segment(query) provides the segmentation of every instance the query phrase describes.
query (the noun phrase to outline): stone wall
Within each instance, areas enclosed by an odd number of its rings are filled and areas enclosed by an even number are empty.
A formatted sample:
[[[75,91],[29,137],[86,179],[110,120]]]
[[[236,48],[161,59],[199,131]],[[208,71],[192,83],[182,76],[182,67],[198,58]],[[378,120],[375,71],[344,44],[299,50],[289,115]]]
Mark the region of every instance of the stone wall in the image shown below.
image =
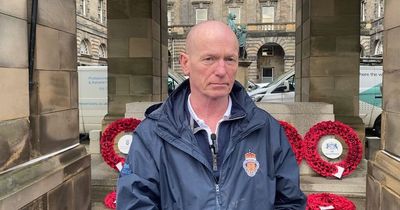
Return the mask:
[[[167,20],[167,5],[166,1],[156,0],[149,1],[145,0],[139,1],[119,1],[109,5],[108,10],[108,73],[109,77],[108,82],[108,114],[105,118],[104,125],[115,120],[117,118],[122,117],[125,112],[125,104],[134,101],[159,101],[165,99],[167,94],[168,51],[167,47],[168,43]]]
[[[31,89],[29,79],[28,58],[29,38],[31,22],[31,0],[18,0],[16,1],[0,1],[0,94],[2,103],[0,114],[0,209],[90,209],[90,157],[86,152],[85,147],[79,146],[78,113],[78,84],[76,68],[76,29],[75,0],[38,1],[38,7],[36,31]]]
[[[399,59],[400,51],[400,43],[398,38],[400,35],[400,18],[398,15],[398,9],[400,6],[400,2],[396,0],[385,0],[384,43],[383,87],[382,140],[381,149],[376,155],[373,160],[369,162],[368,168],[367,189],[367,197],[368,195],[367,206],[367,210],[375,210],[400,209],[400,140],[400,90],[399,86],[400,78],[400,63]]]
[[[2,103],[0,111],[0,172],[30,159],[31,155],[29,149],[30,138],[29,123],[29,102],[28,71],[28,30],[27,4],[25,0],[11,2],[0,1],[0,66],[0,94]]]

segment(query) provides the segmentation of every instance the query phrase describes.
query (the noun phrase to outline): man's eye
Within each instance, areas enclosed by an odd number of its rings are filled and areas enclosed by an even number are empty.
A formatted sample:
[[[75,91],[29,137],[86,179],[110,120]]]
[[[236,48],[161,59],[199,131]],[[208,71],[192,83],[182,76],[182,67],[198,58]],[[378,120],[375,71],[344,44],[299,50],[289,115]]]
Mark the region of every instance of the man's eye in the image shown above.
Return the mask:
[[[236,63],[236,59],[232,57],[228,57],[230,58],[226,58],[225,60],[228,64],[232,64]]]
[[[215,60],[215,58],[213,57],[205,57],[203,60],[203,62],[207,63],[205,64],[210,64],[214,62]]]

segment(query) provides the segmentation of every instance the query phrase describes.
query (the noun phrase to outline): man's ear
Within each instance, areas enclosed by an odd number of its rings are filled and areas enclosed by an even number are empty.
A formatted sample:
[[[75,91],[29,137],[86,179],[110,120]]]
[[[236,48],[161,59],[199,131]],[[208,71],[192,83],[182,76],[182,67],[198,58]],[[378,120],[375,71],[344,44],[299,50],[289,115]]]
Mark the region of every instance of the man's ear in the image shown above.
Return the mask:
[[[187,76],[191,75],[190,74],[189,67],[189,58],[187,54],[182,52],[181,54],[180,52],[179,61],[182,68],[183,73]]]

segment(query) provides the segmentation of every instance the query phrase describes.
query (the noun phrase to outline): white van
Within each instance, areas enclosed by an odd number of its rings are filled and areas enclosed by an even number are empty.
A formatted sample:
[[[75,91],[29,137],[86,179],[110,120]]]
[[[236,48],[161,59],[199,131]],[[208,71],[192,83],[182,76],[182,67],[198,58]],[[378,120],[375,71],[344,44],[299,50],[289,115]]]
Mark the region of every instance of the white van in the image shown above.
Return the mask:
[[[382,102],[382,95],[381,91],[382,83],[382,78],[383,70],[382,65],[360,65],[360,74],[359,113],[360,118],[362,119],[367,128],[372,128],[376,135],[380,136],[381,132],[381,124]]]
[[[107,66],[78,66],[79,102],[79,131],[82,137],[85,139],[91,130],[102,130],[102,121],[104,117],[108,112],[108,85],[107,87],[108,79]],[[168,93],[170,93],[182,83],[186,78],[180,74],[172,70],[168,70]]]
[[[359,115],[367,128],[372,128],[376,135],[380,136],[381,130],[381,117],[382,107],[381,109],[382,99],[381,89],[382,81],[382,65],[360,65],[359,109]],[[251,96],[254,101],[259,102],[294,102],[295,94],[295,71],[293,70],[285,73],[280,76],[266,87],[264,93],[253,95]]]
[[[82,134],[88,134],[92,130],[101,130],[102,125],[102,121],[104,117],[107,113],[108,107],[108,89],[107,85],[108,81],[107,66],[78,66],[79,104],[79,132]]]

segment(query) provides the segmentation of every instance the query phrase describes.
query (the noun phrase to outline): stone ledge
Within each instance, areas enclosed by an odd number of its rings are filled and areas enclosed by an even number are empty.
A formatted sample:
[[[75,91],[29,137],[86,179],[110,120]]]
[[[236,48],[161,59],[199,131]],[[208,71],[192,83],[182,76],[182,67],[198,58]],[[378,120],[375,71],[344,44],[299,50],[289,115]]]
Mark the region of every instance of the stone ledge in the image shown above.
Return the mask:
[[[78,146],[60,154],[13,171],[0,175],[0,209],[19,209],[55,188],[73,176],[90,167],[90,156],[82,145]]]
[[[332,193],[343,196],[347,198],[352,201],[356,205],[356,209],[365,209],[366,193],[366,184],[367,164],[367,160],[363,160],[358,167],[353,173],[348,176],[341,178],[343,179],[328,178],[317,176],[302,175],[300,178],[301,180],[301,188],[305,194],[319,193]]]

